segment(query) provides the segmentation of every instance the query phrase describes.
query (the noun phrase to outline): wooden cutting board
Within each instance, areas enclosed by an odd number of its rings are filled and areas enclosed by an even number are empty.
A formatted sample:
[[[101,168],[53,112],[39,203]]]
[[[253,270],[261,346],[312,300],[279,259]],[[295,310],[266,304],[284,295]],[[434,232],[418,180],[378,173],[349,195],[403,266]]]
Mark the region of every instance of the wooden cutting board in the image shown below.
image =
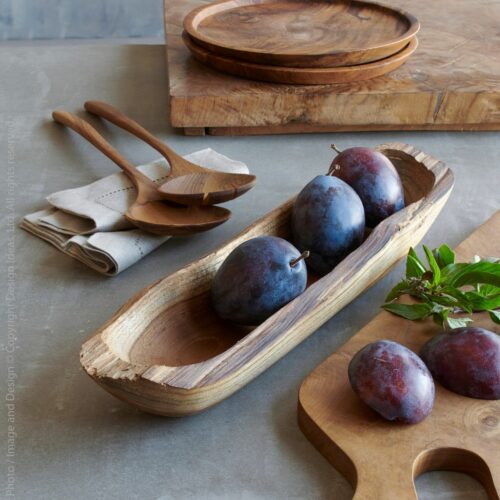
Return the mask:
[[[165,24],[169,81],[170,117],[172,126],[182,128],[187,134],[249,134],[360,130],[500,130],[500,32],[497,27],[500,16],[500,0],[442,0],[438,1],[386,0],[386,4],[415,14],[420,21],[419,48],[405,64],[392,73],[372,80],[346,84],[304,86],[258,82],[224,74],[196,62],[182,42],[183,19],[193,8],[210,3],[209,0],[165,0]]]
[[[348,363],[356,352],[367,344],[380,339],[395,340],[418,352],[423,343],[439,330],[431,321],[411,322],[383,311],[336,352],[314,370],[303,382],[299,394],[298,415],[300,428],[317,449],[349,480],[355,490],[355,498],[359,500],[394,500],[417,499],[413,480],[422,473],[432,470],[454,470],[468,473],[482,483],[491,499],[497,499],[500,486],[500,401],[488,401],[468,398],[452,393],[436,383],[436,397],[434,409],[428,418],[416,425],[395,424],[384,420],[359,400],[350,387],[347,374]],[[476,254],[483,256],[500,255],[500,210],[456,248],[458,261],[468,261]],[[500,328],[492,322],[486,314],[476,314],[475,323],[498,333]]]

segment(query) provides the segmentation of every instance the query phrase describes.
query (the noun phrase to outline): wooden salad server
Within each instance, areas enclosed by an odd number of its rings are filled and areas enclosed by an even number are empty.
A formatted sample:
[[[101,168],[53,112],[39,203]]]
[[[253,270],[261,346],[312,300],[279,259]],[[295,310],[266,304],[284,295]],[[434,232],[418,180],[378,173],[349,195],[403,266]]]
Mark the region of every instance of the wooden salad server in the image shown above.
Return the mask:
[[[165,199],[185,205],[211,205],[228,201],[238,197],[245,193],[255,185],[256,179],[255,175],[220,172],[191,163],[183,158],[139,124],[112,106],[103,102],[95,101],[88,101],[83,105],[87,111],[107,120],[143,140],[155,149],[167,160],[171,168],[169,179],[159,189]]]
[[[186,235],[208,230],[221,224],[230,218],[231,212],[225,208],[214,206],[203,207],[193,206],[188,207],[175,205],[160,201],[165,198],[154,182],[138,170],[130,163],[115,149],[87,122],[69,112],[61,111],[54,111],[52,115],[54,120],[72,129],[86,139],[121,168],[132,181],[137,190],[137,198],[124,215],[134,225],[151,233],[163,235]]]

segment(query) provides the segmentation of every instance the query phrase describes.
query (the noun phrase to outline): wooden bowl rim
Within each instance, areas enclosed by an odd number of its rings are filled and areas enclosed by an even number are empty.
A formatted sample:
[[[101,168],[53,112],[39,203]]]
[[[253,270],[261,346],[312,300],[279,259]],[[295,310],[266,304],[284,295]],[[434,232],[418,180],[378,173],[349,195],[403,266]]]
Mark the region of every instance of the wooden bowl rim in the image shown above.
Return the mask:
[[[243,53],[254,54],[268,54],[284,58],[291,58],[295,57],[299,58],[307,56],[311,58],[332,55],[339,55],[366,50],[377,50],[401,43],[405,41],[409,41],[417,34],[420,29],[420,22],[417,17],[405,10],[379,3],[366,0],[349,0],[353,3],[365,5],[370,8],[377,10],[382,10],[406,20],[408,24],[408,28],[406,32],[400,36],[386,41],[382,43],[365,48],[347,48],[339,50],[328,51],[287,53],[273,52],[263,50],[248,48],[238,48],[233,45],[225,44],[206,36],[202,33],[198,32],[197,28],[202,20],[210,16],[226,10],[223,4],[233,4],[235,8],[242,6],[272,3],[277,0],[231,0],[218,0],[207,4],[201,5],[193,10],[185,16],[183,24],[184,30],[195,40],[213,47],[219,47],[234,54]],[[325,0],[316,0],[316,3],[322,2],[331,3],[331,1]],[[206,15],[202,17],[206,10]],[[201,16],[201,20],[197,18]]]
[[[295,196],[262,217],[220,247],[174,273],[160,279],[136,294],[119,309],[107,322],[82,344],[80,353],[81,363],[84,369],[91,377],[99,379],[111,378],[132,381],[140,379],[156,384],[172,387],[179,391],[200,390],[209,386],[213,387],[224,383],[224,375],[218,374],[211,380],[208,376],[224,357],[230,359],[235,352],[243,349],[257,337],[265,335],[273,341],[273,329],[267,329],[267,325],[280,315],[285,322],[288,309],[298,300],[303,299],[313,294],[319,283],[325,284],[325,280],[335,280],[335,272],[339,272],[340,265],[349,266],[349,261],[355,258],[366,249],[368,243],[378,236],[386,234],[391,235],[400,229],[400,225],[393,222],[396,215],[408,214],[410,217],[415,213],[433,204],[435,198],[439,199],[452,189],[454,180],[453,172],[445,163],[407,144],[395,142],[378,145],[375,149],[382,152],[391,151],[406,154],[435,176],[432,187],[426,195],[408,205],[402,210],[378,224],[361,246],[350,254],[332,271],[307,288],[305,292],[285,306],[225,351],[209,359],[196,363],[178,366],[158,365],[141,365],[121,358],[106,341],[106,337],[115,323],[119,322],[124,313],[131,313],[142,306],[142,301],[147,300],[150,291],[179,272],[187,272],[190,267],[210,258],[228,245],[232,241],[238,239],[250,231],[273,213],[284,209],[293,203]],[[185,378],[191,371],[195,375],[189,387],[175,387],[175,377]],[[107,367],[103,370],[98,370],[93,363],[97,359]],[[112,370],[113,376],[107,376]],[[143,330],[136,338],[142,336]]]

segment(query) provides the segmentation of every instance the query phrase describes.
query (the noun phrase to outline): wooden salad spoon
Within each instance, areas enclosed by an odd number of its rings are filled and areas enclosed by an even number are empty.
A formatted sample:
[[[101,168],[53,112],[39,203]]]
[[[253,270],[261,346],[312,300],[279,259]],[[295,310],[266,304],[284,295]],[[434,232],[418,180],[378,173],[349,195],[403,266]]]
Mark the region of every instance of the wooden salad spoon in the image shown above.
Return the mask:
[[[203,207],[199,206],[178,206],[161,201],[165,196],[158,191],[156,184],[132,165],[97,132],[89,123],[73,114],[65,111],[54,111],[52,115],[54,120],[72,129],[86,139],[115,163],[124,171],[133,183],[137,190],[137,197],[135,201],[128,209],[124,216],[134,225],[151,233],[163,235],[186,235],[208,230],[221,224],[230,218],[231,212],[225,208],[214,206]]]
[[[211,205],[228,201],[238,197],[245,193],[255,185],[256,179],[255,175],[220,172],[191,163],[183,158],[139,124],[112,106],[103,102],[95,101],[88,101],[83,105],[87,111],[107,120],[143,140],[155,149],[167,160],[171,168],[169,179],[159,188],[165,199],[185,205]]]

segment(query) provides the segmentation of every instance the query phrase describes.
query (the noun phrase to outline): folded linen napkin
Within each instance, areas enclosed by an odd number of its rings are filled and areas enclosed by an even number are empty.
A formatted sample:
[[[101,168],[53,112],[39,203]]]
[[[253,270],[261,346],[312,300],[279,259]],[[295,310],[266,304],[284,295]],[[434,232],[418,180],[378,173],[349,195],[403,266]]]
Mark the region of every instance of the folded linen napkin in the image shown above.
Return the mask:
[[[114,276],[132,265],[155,249],[171,237],[155,235],[136,228],[127,221],[123,214],[134,201],[136,196],[135,188],[129,179],[122,171],[82,187],[57,192],[47,197],[48,207],[24,217],[20,223],[20,227],[52,244],[61,251],[79,260],[91,268],[108,276]],[[185,156],[186,160],[220,171],[236,173],[249,173],[247,166],[243,163],[229,158],[208,148]],[[164,183],[169,173],[169,165],[163,158],[136,168],[158,184]]]

